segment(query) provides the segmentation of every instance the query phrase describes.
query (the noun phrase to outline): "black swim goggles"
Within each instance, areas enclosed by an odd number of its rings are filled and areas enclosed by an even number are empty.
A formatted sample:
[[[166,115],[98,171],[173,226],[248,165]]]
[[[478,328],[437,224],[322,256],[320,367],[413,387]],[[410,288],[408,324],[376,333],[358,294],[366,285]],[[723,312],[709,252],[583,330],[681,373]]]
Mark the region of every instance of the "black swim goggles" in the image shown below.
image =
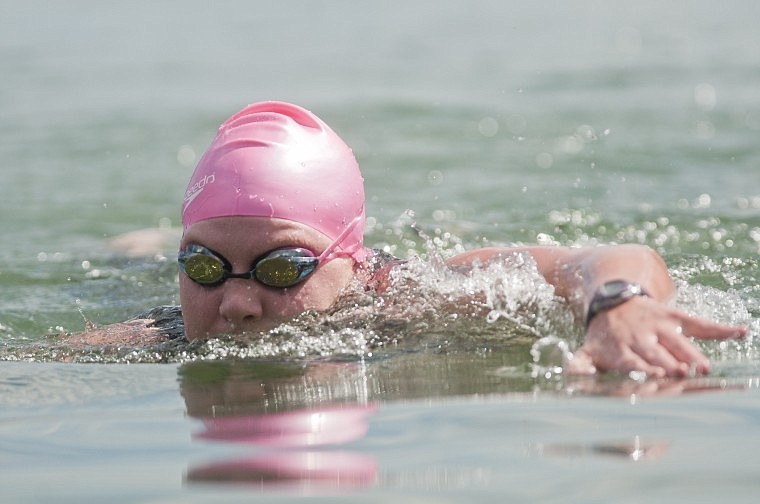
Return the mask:
[[[180,270],[193,281],[203,285],[210,286],[218,285],[230,278],[254,279],[269,287],[286,288],[295,285],[304,280],[315,271],[320,261],[310,250],[303,248],[283,248],[273,250],[261,256],[255,260],[251,269],[243,273],[232,273],[231,265],[228,260],[216,252],[201,245],[191,244],[178,253],[178,261]]]
[[[204,246],[195,244],[187,245],[185,249],[179,252],[178,259],[179,267],[184,274],[197,283],[208,286],[218,285],[230,278],[254,279],[269,287],[282,288],[290,287],[303,281],[316,270],[318,266],[338,257],[351,257],[351,252],[339,249],[345,238],[362,221],[363,209],[346,227],[341,233],[318,257],[309,249],[298,247],[285,247],[272,250],[256,259],[250,271],[242,273],[232,273],[232,267],[228,260],[218,253]]]

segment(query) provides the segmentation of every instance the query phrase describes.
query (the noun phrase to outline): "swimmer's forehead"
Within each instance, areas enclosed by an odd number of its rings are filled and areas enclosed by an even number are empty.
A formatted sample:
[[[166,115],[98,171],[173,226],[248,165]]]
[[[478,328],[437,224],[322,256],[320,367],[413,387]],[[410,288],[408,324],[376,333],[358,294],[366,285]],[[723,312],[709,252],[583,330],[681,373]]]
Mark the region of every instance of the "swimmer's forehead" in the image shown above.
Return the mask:
[[[264,248],[271,245],[278,246],[288,245],[311,246],[315,248],[324,247],[330,243],[331,239],[323,233],[305,224],[290,220],[278,218],[246,216],[233,216],[208,219],[194,223],[184,231],[181,241],[181,246],[198,242],[208,245],[212,243],[219,247],[225,245]]]

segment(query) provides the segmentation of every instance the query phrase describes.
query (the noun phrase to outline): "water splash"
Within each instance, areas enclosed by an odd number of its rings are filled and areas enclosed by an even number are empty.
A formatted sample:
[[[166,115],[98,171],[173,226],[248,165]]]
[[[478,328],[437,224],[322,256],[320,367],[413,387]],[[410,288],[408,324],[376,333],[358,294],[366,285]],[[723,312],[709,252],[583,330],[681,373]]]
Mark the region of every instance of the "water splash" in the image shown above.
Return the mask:
[[[437,229],[424,231],[414,219],[414,212],[408,211],[391,231],[409,249],[407,261],[391,270],[387,289],[381,292],[367,291],[364,285],[354,284],[329,311],[319,313],[310,311],[265,333],[190,343],[177,340],[148,345],[79,347],[67,344],[65,339],[51,337],[41,343],[6,339],[0,355],[4,360],[98,362],[169,362],[237,358],[359,358],[383,352],[430,350],[441,351],[478,350],[526,343],[532,346],[526,360],[534,377],[561,377],[563,364],[581,343],[583,335],[566,303],[555,295],[552,287],[541,276],[530,254],[509,252],[464,270],[448,267],[445,259],[461,251],[463,241]],[[671,271],[679,287],[678,305],[690,313],[727,323],[751,326],[747,340],[724,342],[697,342],[709,357],[718,361],[758,361],[754,340],[760,332],[756,284],[745,279],[757,274],[758,261],[700,258],[679,260]],[[413,237],[403,236],[402,229],[414,230]],[[705,280],[712,281],[717,287],[701,284]]]
[[[531,347],[530,354],[533,362],[531,364],[531,375],[536,378],[542,377],[548,380],[563,373],[563,368],[568,361],[572,358],[572,353],[568,341],[556,336],[545,336],[536,341]]]
[[[53,338],[32,348],[7,348],[0,352],[0,358],[10,360],[97,362],[183,362],[199,359],[282,357],[293,358],[339,356],[360,357],[383,351],[406,351],[432,348],[451,350],[478,348],[529,341],[548,335],[572,339],[577,336],[571,314],[540,275],[532,258],[524,254],[506,254],[467,270],[456,270],[447,266],[444,257],[453,253],[417,226],[410,211],[406,216],[409,226],[423,242],[426,254],[412,254],[409,260],[391,269],[387,290],[380,292],[366,291],[364,285],[354,284],[331,310],[321,313],[310,311],[265,333],[243,337],[217,338],[203,342],[171,341],[149,346],[68,346],[65,339]],[[452,238],[453,247],[459,246],[457,240]]]

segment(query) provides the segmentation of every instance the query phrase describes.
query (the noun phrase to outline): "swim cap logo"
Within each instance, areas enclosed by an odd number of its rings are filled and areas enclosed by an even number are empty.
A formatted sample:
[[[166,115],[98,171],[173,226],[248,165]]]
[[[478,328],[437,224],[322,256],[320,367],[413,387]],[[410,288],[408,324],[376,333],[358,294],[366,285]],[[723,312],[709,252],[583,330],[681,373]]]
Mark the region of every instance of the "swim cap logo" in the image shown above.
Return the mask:
[[[210,174],[205,176],[190,187],[187,190],[185,194],[183,208],[183,214],[189,206],[203,191],[206,186],[215,182],[215,173]]]

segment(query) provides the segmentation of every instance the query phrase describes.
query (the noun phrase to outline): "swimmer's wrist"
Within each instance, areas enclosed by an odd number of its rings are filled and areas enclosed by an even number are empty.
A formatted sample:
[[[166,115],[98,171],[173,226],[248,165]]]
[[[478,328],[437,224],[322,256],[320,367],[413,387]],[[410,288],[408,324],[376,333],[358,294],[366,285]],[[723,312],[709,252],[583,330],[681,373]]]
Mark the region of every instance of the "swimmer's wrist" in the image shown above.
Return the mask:
[[[622,280],[614,280],[605,283],[596,290],[589,303],[585,319],[585,327],[588,328],[592,321],[596,316],[619,306],[639,296],[650,297],[649,293],[639,284]]]

